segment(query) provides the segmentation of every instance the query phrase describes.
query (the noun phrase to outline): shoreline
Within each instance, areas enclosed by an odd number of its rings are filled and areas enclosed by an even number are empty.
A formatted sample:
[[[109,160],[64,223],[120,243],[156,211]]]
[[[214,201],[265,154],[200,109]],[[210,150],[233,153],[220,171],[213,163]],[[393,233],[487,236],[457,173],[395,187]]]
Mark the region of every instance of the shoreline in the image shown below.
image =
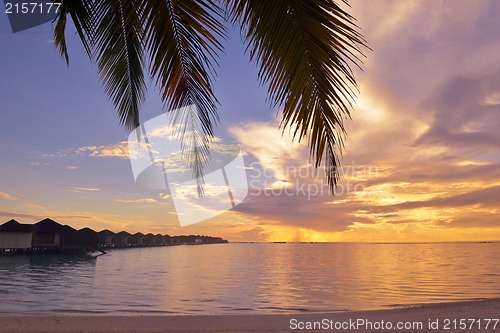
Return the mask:
[[[393,332],[397,333],[436,332],[500,332],[500,320],[487,321],[487,319],[500,319],[500,298],[408,306],[407,307],[383,310],[285,314],[238,314],[216,315],[137,315],[133,316],[113,315],[52,315],[48,316],[14,315],[0,316],[0,333],[50,333],[69,332],[97,333],[126,332],[130,333],[175,332],[272,332],[315,331],[306,329],[316,324],[317,331],[328,332]],[[399,329],[395,326],[400,323],[413,326],[407,329]],[[468,325],[466,329],[460,326],[464,324]],[[346,329],[341,329],[341,323]],[[390,323],[393,327],[389,328]]]

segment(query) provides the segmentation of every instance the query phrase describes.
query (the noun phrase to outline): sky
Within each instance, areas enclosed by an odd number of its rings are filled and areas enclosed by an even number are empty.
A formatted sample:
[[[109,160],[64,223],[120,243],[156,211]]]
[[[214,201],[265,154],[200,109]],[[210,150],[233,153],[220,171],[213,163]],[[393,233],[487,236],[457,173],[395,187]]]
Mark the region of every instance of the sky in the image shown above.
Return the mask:
[[[348,135],[342,157],[341,179],[335,195],[329,195],[325,180],[310,167],[307,142],[293,143],[288,132],[279,131],[280,110],[268,104],[265,85],[260,87],[255,64],[250,63],[238,31],[231,31],[221,59],[215,86],[221,120],[215,132],[217,140],[239,143],[244,157],[250,189],[247,198],[233,209],[203,222],[180,228],[171,194],[166,191],[140,188],[134,181],[127,147],[128,131],[120,126],[111,102],[107,99],[94,66],[86,57],[74,33],[69,32],[70,66],[66,65],[53,46],[50,23],[23,32],[11,33],[6,14],[0,13],[0,221],[13,219],[31,224],[47,217],[77,228],[88,226],[96,230],[185,234],[204,234],[223,237],[231,241],[337,241],[386,242],[473,241],[500,240],[500,64],[500,1],[356,1],[352,0],[348,10],[355,18],[371,50],[365,49],[362,70],[354,69],[360,92],[351,118],[345,121]],[[140,119],[146,121],[164,113],[158,91],[151,85]]]

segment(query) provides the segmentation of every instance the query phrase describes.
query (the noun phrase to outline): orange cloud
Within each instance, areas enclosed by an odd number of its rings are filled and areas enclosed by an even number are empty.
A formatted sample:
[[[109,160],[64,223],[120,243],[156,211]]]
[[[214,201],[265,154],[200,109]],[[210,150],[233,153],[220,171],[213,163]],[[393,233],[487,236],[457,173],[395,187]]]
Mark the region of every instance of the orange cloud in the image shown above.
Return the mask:
[[[18,199],[9,194],[4,192],[0,192],[0,198],[8,200],[16,200]]]
[[[114,157],[126,159],[129,159],[129,153],[128,142],[123,141],[118,143],[105,146],[101,145],[102,146],[87,146],[79,148],[76,152],[83,154],[87,154],[94,157]]]
[[[77,192],[75,193],[82,192],[91,192],[100,191],[100,189],[96,188],[91,188],[79,187],[75,187],[77,188],[72,188],[67,190],[71,192]]]
[[[129,199],[131,200],[125,199],[119,199],[115,200],[116,202],[127,203],[155,203],[159,202],[155,199],[151,198],[142,198],[138,199]]]

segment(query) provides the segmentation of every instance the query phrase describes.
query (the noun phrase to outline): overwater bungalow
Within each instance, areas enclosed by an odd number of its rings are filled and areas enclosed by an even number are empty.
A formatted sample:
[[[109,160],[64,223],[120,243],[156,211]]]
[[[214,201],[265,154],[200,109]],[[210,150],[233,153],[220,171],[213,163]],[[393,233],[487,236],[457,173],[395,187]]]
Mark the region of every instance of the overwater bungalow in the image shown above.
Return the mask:
[[[64,229],[61,240],[61,249],[63,252],[74,253],[78,253],[78,250],[96,250],[98,247],[98,234],[90,229],[89,228],[85,229],[81,232],[67,225],[62,226]]]
[[[156,245],[166,245],[165,243],[165,239],[163,235],[159,234],[157,234],[156,233],[155,238]]]
[[[144,245],[145,234],[138,232],[134,234],[129,238],[129,244],[136,246],[140,246]]]
[[[145,235],[144,244],[145,245],[152,246],[156,245],[156,240],[155,235],[151,234],[153,233],[149,233]]]
[[[116,241],[116,245],[122,246],[126,246],[129,245],[129,239],[133,236],[129,233],[125,231],[120,231],[122,232],[117,233],[115,239]]]
[[[55,221],[48,218],[34,224],[33,229],[33,233],[32,248],[39,248],[58,247],[62,245],[62,237],[64,233],[72,231]]]
[[[78,247],[77,243],[79,242],[79,238],[78,231],[74,228],[68,225],[63,225],[63,231],[60,244],[62,248],[71,248]]]
[[[22,224],[13,219],[1,225],[0,226],[0,251],[16,249],[26,249],[31,248],[33,233],[33,225],[27,224]]]
[[[163,238],[164,239],[163,244],[166,245],[172,245],[172,237],[168,235],[164,235]]]
[[[115,245],[116,239],[116,234],[113,232],[107,229],[106,229],[99,232],[98,231],[99,245],[107,247],[111,247]]]
[[[78,231],[78,242],[79,246],[84,247],[88,249],[97,249],[98,247],[99,240],[99,236],[97,232],[87,227],[79,230]]]

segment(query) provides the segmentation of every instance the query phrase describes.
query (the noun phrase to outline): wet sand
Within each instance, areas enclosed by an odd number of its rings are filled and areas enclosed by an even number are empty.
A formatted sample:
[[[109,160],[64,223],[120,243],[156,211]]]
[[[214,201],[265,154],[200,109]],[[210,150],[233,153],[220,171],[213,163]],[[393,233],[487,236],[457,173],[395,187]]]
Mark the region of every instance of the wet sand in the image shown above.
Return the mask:
[[[438,333],[445,332],[500,332],[500,298],[475,301],[433,304],[385,310],[324,313],[233,315],[124,316],[92,316],[85,315],[59,316],[0,316],[0,333],[9,333],[48,332],[52,333],[67,332],[98,333],[123,332],[127,333],[174,332],[292,332],[296,331],[349,332],[363,333],[368,332],[386,332],[405,333],[428,332]],[[407,324],[407,328],[398,329],[396,325]],[[308,330],[315,325],[320,330]],[[486,319],[498,319],[490,321]]]

